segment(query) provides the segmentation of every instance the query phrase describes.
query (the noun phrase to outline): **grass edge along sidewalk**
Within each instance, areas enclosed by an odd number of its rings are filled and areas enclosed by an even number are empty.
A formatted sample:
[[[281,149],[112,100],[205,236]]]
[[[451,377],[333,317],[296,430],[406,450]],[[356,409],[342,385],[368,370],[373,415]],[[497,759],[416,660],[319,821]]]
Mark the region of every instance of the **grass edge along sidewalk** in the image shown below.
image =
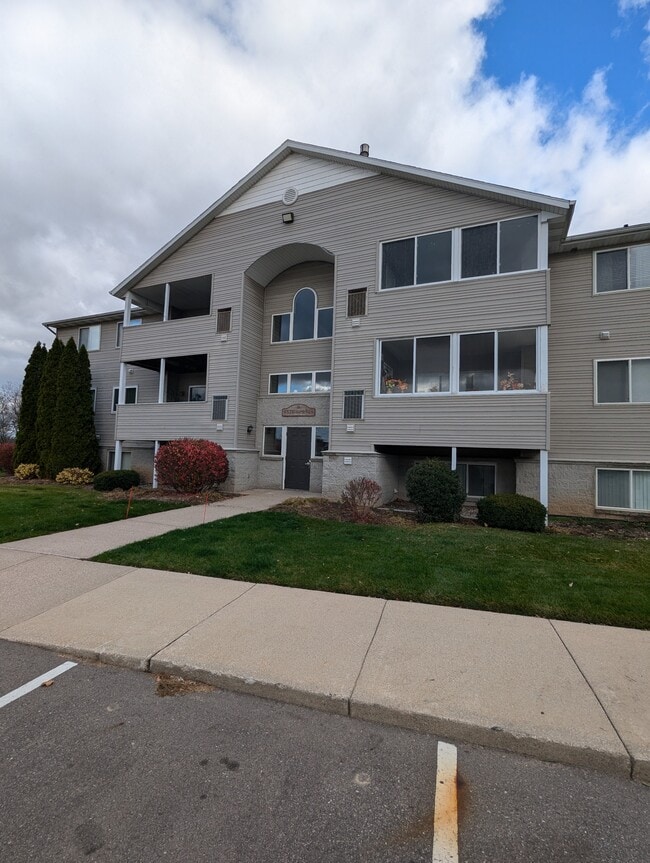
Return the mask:
[[[129,505],[126,495],[123,499],[109,498],[103,493],[88,488],[48,484],[29,485],[0,485],[0,544],[124,519]],[[135,497],[129,508],[129,518],[155,513],[187,506],[188,501],[153,500]]]
[[[268,511],[243,515],[198,527],[176,531],[101,554],[93,560],[117,564],[326,591],[643,629],[650,628],[650,542],[552,534],[528,534],[459,524],[425,525],[364,525],[311,518],[293,513]]]

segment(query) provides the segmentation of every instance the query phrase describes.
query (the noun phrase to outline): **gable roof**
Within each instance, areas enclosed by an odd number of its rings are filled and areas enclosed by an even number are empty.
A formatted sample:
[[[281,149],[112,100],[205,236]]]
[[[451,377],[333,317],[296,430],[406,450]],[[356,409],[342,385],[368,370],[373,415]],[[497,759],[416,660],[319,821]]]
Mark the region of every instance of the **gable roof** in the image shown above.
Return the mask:
[[[565,238],[575,205],[574,201],[438,172],[328,148],[287,140],[260,163],[228,191],[117,286],[111,293],[116,296],[124,297],[125,293],[236,201],[291,154],[309,156],[337,164],[422,183],[451,191],[468,194],[522,207],[543,210],[556,217],[550,220],[549,238],[553,246],[557,246]]]

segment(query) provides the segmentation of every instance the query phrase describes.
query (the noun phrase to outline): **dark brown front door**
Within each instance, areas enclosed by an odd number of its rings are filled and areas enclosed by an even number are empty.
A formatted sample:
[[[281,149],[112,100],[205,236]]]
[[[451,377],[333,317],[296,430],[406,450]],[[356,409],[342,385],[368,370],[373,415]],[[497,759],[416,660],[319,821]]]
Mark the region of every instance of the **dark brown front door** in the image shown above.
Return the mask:
[[[310,478],[310,464],[312,431],[310,427],[287,427],[285,478],[285,488],[309,490]]]

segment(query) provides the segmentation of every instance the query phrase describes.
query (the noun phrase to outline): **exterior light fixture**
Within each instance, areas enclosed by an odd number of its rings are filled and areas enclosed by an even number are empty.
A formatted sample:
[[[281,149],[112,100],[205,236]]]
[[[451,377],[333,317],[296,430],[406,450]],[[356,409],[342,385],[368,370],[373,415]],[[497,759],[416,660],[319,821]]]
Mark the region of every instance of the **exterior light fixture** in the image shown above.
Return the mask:
[[[282,215],[282,222],[285,224],[292,224],[294,221],[294,214],[291,210],[287,212],[283,212]]]
[[[248,427],[247,425],[247,434],[251,434],[252,433],[254,428],[253,425],[249,425]]]

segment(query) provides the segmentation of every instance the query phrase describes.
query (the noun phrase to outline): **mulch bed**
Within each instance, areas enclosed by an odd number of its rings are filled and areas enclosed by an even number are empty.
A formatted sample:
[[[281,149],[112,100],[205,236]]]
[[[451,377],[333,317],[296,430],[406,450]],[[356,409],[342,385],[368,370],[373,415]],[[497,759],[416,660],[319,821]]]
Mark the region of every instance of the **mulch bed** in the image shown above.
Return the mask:
[[[217,491],[212,491],[194,494],[187,494],[168,489],[154,488],[150,486],[139,486],[127,491],[119,489],[107,492],[97,492],[106,500],[127,501],[132,492],[132,500],[150,500],[168,502],[186,503],[190,505],[204,504],[206,500],[211,503],[238,496]],[[52,480],[42,479],[20,480],[13,476],[1,476],[0,485],[7,485],[54,486],[61,487],[61,485]],[[92,483],[79,487],[92,491]]]
[[[650,521],[626,521],[552,517],[548,533],[602,538],[650,540]],[[344,507],[338,502],[317,498],[297,498],[290,499],[275,507],[273,511],[294,513],[318,519],[342,522],[352,521]],[[397,500],[379,509],[373,510],[368,521],[374,524],[386,524],[412,527],[417,524],[414,507],[409,501]],[[472,518],[461,518],[460,523],[470,528],[478,526],[478,522]]]

